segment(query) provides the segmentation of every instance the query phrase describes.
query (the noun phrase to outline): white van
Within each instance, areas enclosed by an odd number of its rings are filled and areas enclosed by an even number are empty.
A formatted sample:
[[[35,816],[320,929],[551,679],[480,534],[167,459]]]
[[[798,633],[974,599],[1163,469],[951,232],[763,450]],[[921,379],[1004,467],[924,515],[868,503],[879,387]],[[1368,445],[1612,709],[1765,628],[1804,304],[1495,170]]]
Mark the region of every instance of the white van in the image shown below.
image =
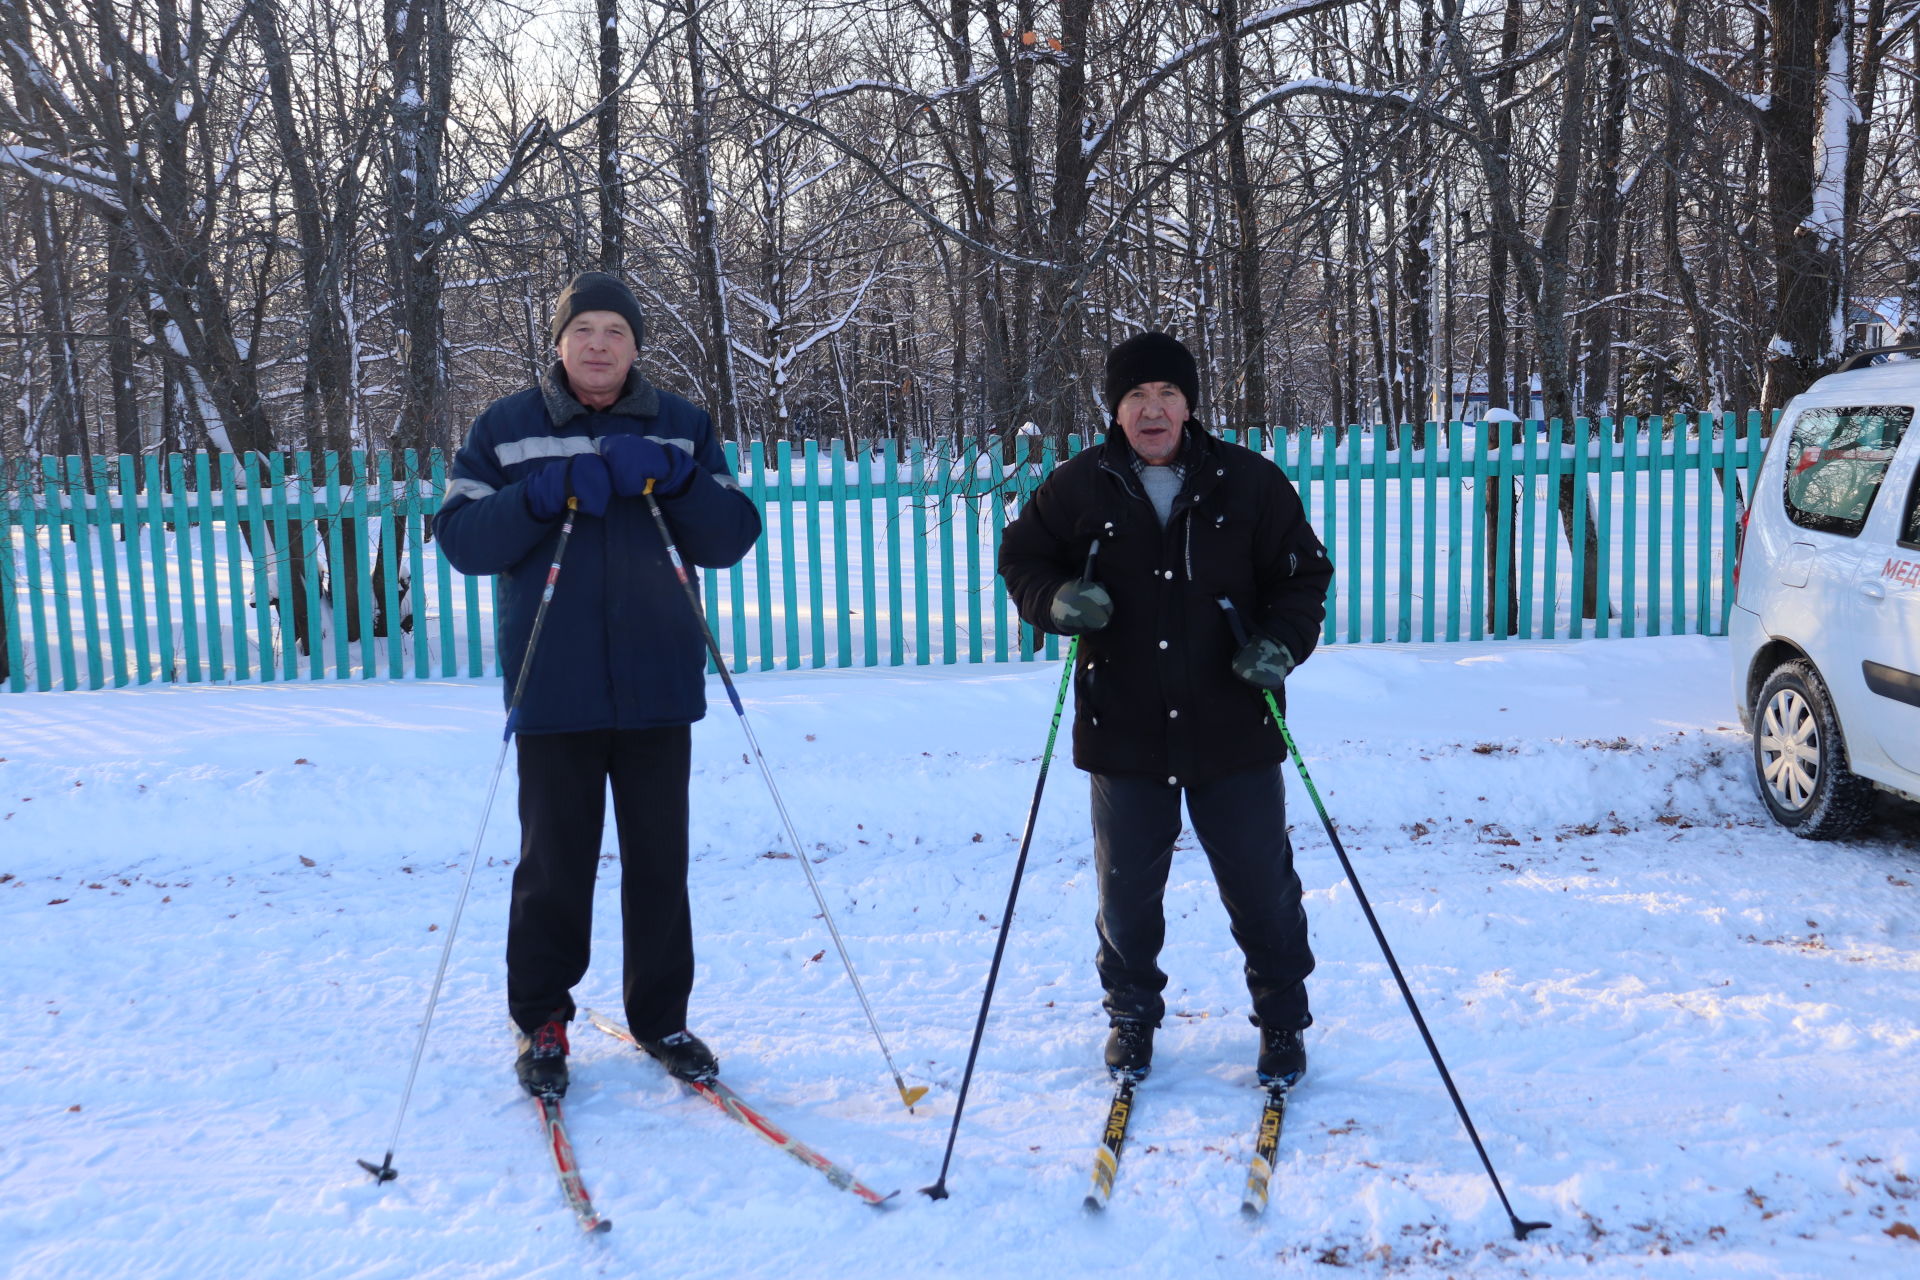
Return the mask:
[[[1758,791],[1776,820],[1805,838],[1828,839],[1846,835],[1870,816],[1876,786],[1920,800],[1920,424],[1920,346],[1865,351],[1788,403],[1771,442],[1745,516],[1730,623],[1734,697],[1749,732]]]

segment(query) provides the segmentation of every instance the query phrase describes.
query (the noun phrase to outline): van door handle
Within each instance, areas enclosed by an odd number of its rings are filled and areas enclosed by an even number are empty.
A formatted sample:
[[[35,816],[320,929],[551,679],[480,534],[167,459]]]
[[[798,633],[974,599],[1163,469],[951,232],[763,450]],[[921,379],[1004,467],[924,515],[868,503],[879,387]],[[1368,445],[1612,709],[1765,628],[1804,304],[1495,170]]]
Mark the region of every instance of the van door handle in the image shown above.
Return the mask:
[[[1885,599],[1886,592],[1882,583],[1875,579],[1865,579],[1858,584],[1860,593],[1869,600],[1878,603]]]

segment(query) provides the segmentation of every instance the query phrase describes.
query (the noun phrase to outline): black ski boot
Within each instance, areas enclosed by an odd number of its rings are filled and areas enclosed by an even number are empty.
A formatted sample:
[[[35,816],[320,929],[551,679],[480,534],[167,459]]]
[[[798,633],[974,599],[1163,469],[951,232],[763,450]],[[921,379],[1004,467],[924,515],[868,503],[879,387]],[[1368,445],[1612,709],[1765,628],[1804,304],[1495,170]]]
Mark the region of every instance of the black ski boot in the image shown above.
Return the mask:
[[[718,1074],[718,1060],[706,1044],[690,1032],[683,1029],[655,1040],[635,1038],[640,1048],[661,1063],[670,1074],[684,1081],[699,1083],[713,1080]]]
[[[521,1051],[516,1063],[516,1070],[523,1087],[533,1096],[558,1099],[566,1094],[569,1083],[567,1056],[569,1049],[565,1021],[554,1019],[542,1025],[529,1036],[523,1032],[517,1036]]]
[[[1144,1079],[1150,1071],[1153,1043],[1154,1027],[1138,1019],[1117,1019],[1112,1023],[1105,1050],[1105,1061],[1110,1074],[1116,1080],[1127,1076],[1137,1082]]]
[[[1261,1028],[1261,1046],[1257,1064],[1258,1079],[1263,1086],[1282,1085],[1290,1088],[1303,1077],[1306,1069],[1306,1054],[1302,1030],[1296,1029]]]

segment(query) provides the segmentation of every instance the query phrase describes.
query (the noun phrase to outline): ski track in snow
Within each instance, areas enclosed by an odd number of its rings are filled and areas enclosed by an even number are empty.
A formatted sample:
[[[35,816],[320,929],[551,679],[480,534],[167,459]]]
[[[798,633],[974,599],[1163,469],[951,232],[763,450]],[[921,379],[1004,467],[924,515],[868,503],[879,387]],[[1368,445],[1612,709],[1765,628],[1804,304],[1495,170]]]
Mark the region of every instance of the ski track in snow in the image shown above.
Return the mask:
[[[1085,778],[1062,763],[1052,774],[944,1204],[916,1194],[936,1175],[1059,677],[1055,664],[745,675],[748,710],[903,1074],[933,1089],[915,1117],[904,1113],[723,696],[695,732],[693,879],[699,966],[693,1017],[742,1094],[897,1202],[875,1212],[765,1145],[583,1020],[576,1023],[569,1122],[587,1185],[613,1232],[582,1238],[568,1215],[511,1062],[500,953],[516,830],[510,757],[388,1185],[377,1188],[353,1161],[381,1158],[499,743],[500,695],[494,681],[167,688],[0,699],[0,910],[8,1033],[0,1053],[0,1275],[27,1277],[507,1277],[670,1273],[677,1277],[1235,1275],[1802,1277],[1919,1275],[1920,807],[1887,798],[1861,839],[1820,846],[1764,822],[1729,699],[1724,641],[1674,639],[1325,649],[1290,682],[1292,727],[1518,1213],[1554,1226],[1516,1243],[1291,766],[1291,818],[1317,954],[1310,1073],[1291,1106],[1266,1219],[1248,1225],[1236,1211],[1258,1105],[1240,965],[1198,847],[1184,835],[1168,892],[1168,1009],[1109,1213],[1090,1219],[1080,1207],[1105,1098]],[[585,1004],[619,1016],[617,864],[607,855]]]

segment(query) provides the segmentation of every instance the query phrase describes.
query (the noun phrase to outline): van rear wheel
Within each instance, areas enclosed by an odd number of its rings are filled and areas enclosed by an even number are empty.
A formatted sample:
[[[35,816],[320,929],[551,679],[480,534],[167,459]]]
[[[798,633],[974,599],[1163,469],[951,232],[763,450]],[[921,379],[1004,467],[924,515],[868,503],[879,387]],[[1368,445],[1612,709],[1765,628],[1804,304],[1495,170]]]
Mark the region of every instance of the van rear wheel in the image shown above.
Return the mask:
[[[1845,740],[1826,685],[1811,663],[1797,658],[1779,665],[1765,682],[1756,702],[1752,738],[1753,762],[1760,795],[1775,820],[1805,839],[1836,839],[1852,833],[1872,815],[1875,787],[1849,770]]]

